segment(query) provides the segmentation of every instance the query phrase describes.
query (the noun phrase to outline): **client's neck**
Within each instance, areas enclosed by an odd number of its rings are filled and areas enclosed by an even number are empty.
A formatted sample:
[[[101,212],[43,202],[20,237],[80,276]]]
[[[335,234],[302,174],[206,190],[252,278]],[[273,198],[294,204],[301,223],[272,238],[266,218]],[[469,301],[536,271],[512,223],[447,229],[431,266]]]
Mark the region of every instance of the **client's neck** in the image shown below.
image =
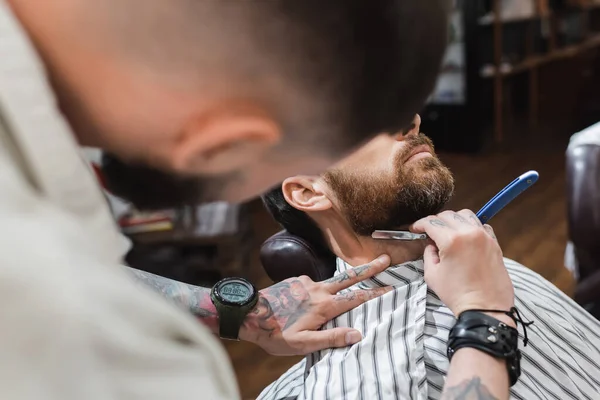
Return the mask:
[[[344,221],[336,220],[332,220],[325,223],[318,224],[322,227],[327,226],[322,231],[332,251],[339,257],[352,266],[358,266],[369,262],[382,254],[386,254],[390,256],[392,265],[400,264],[420,258],[423,254],[426,243],[422,240],[416,241],[376,240],[370,237],[360,236],[356,234]]]

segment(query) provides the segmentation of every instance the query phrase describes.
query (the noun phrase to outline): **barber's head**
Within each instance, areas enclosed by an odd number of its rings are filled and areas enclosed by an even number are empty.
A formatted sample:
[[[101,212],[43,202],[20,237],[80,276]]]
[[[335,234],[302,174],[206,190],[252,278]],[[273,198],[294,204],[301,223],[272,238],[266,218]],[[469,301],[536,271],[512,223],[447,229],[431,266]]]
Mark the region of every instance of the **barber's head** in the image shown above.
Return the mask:
[[[369,236],[376,229],[390,230],[402,228],[426,216],[441,211],[452,195],[454,187],[452,174],[435,155],[430,139],[419,133],[420,117],[416,116],[412,125],[404,132],[394,135],[381,134],[330,170],[320,176],[298,176],[289,178],[263,196],[263,200],[270,213],[290,232],[303,237],[313,243],[322,241],[321,230],[332,228],[344,231],[344,224],[348,230],[359,236]]]
[[[226,0],[67,0],[48,2],[33,0],[10,0],[18,17],[22,19],[46,62],[61,107],[83,144],[103,148],[110,154],[107,180],[117,194],[135,199],[145,206],[167,206],[210,199],[240,200],[257,194],[283,178],[298,173],[316,173],[344,156],[376,132],[395,131],[408,124],[433,87],[445,45],[447,0]]]

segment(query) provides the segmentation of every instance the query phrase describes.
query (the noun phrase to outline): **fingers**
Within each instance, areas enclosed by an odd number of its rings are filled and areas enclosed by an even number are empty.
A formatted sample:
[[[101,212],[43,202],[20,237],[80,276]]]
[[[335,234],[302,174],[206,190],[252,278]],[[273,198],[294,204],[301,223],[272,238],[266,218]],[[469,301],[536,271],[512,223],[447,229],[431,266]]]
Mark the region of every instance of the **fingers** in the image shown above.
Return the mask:
[[[332,310],[336,313],[331,317],[333,318],[344,313],[360,305],[365,302],[380,296],[394,289],[389,285],[387,287],[363,290],[354,290],[341,294],[336,294],[333,298],[335,304]]]
[[[482,224],[475,224],[471,217],[472,216],[476,219],[478,218],[469,210],[462,210],[458,212],[450,211],[445,211],[437,215],[439,218],[452,228],[461,231],[466,231],[471,230],[475,227],[480,227]]]
[[[421,233],[426,233],[432,241],[433,240],[439,247],[443,247],[450,241],[453,230],[450,228],[445,221],[436,216],[429,216],[416,222],[409,228],[412,232]]]
[[[330,348],[343,347],[354,344],[363,339],[359,331],[349,328],[335,328],[322,331],[307,331],[299,333],[298,339],[302,346],[300,350],[300,354],[307,354],[319,350]],[[379,288],[366,290],[355,290],[333,296],[333,306],[328,309],[332,315],[326,316],[328,321],[354,308],[367,301],[380,296],[392,290],[393,286]]]
[[[482,225],[481,221],[479,219],[473,211],[466,209],[462,210],[457,213],[460,215],[468,221],[472,225],[481,227]]]
[[[366,279],[383,272],[390,264],[391,261],[388,255],[383,255],[367,264],[350,269],[327,280],[322,282],[330,293],[336,293]]]
[[[451,241],[456,231],[467,232],[477,228],[481,228],[482,224],[473,212],[465,209],[458,212],[450,211],[445,211],[435,216],[430,216],[420,220],[411,226],[410,230],[415,232],[426,233],[437,244],[438,248],[445,248],[447,244]]]
[[[331,348],[345,347],[359,342],[362,338],[362,336],[360,332],[354,329],[348,328],[335,328],[326,330],[306,332],[301,335],[301,340],[303,344],[301,351],[302,354],[306,354],[320,350]]]
[[[487,234],[495,240],[497,241],[497,238],[492,227],[490,225],[486,224],[482,226],[483,227]]]
[[[424,251],[424,257],[423,255],[425,268],[427,268],[430,266],[436,265],[440,263],[439,253],[437,248],[434,244],[430,244],[428,245],[427,245]]]

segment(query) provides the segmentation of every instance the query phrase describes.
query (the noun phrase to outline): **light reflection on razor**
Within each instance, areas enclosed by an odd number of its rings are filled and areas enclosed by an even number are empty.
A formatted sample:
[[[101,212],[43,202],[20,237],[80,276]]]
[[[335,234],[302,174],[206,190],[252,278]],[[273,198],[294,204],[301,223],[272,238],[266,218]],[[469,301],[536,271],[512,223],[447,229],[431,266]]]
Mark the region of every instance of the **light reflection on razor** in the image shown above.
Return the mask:
[[[377,230],[372,233],[372,238],[377,239],[400,240],[408,241],[417,240],[423,240],[428,238],[427,234],[421,233],[414,233],[407,231],[393,231],[381,230]]]

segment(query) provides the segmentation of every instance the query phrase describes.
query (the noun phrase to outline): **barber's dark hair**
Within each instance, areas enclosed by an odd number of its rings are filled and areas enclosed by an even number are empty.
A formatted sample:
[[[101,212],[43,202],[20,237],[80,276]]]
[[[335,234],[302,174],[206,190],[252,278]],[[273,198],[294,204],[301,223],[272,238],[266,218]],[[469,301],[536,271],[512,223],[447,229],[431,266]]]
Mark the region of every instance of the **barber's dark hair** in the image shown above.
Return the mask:
[[[306,213],[291,206],[286,200],[283,193],[281,183],[268,191],[261,196],[264,205],[273,218],[286,230],[290,233],[303,239],[310,244],[312,249],[321,256],[333,255],[320,229],[317,225]]]
[[[335,123],[331,130],[319,138],[321,146],[331,151],[344,151],[381,132],[395,132],[406,126],[421,108],[433,89],[447,42],[447,27],[450,0],[273,0],[252,2],[253,7],[260,4],[262,14],[267,20],[257,28],[264,39],[265,51],[277,58],[291,80],[298,79],[330,115]],[[267,21],[277,18],[282,24],[273,26]],[[310,132],[298,132],[304,135]]]

